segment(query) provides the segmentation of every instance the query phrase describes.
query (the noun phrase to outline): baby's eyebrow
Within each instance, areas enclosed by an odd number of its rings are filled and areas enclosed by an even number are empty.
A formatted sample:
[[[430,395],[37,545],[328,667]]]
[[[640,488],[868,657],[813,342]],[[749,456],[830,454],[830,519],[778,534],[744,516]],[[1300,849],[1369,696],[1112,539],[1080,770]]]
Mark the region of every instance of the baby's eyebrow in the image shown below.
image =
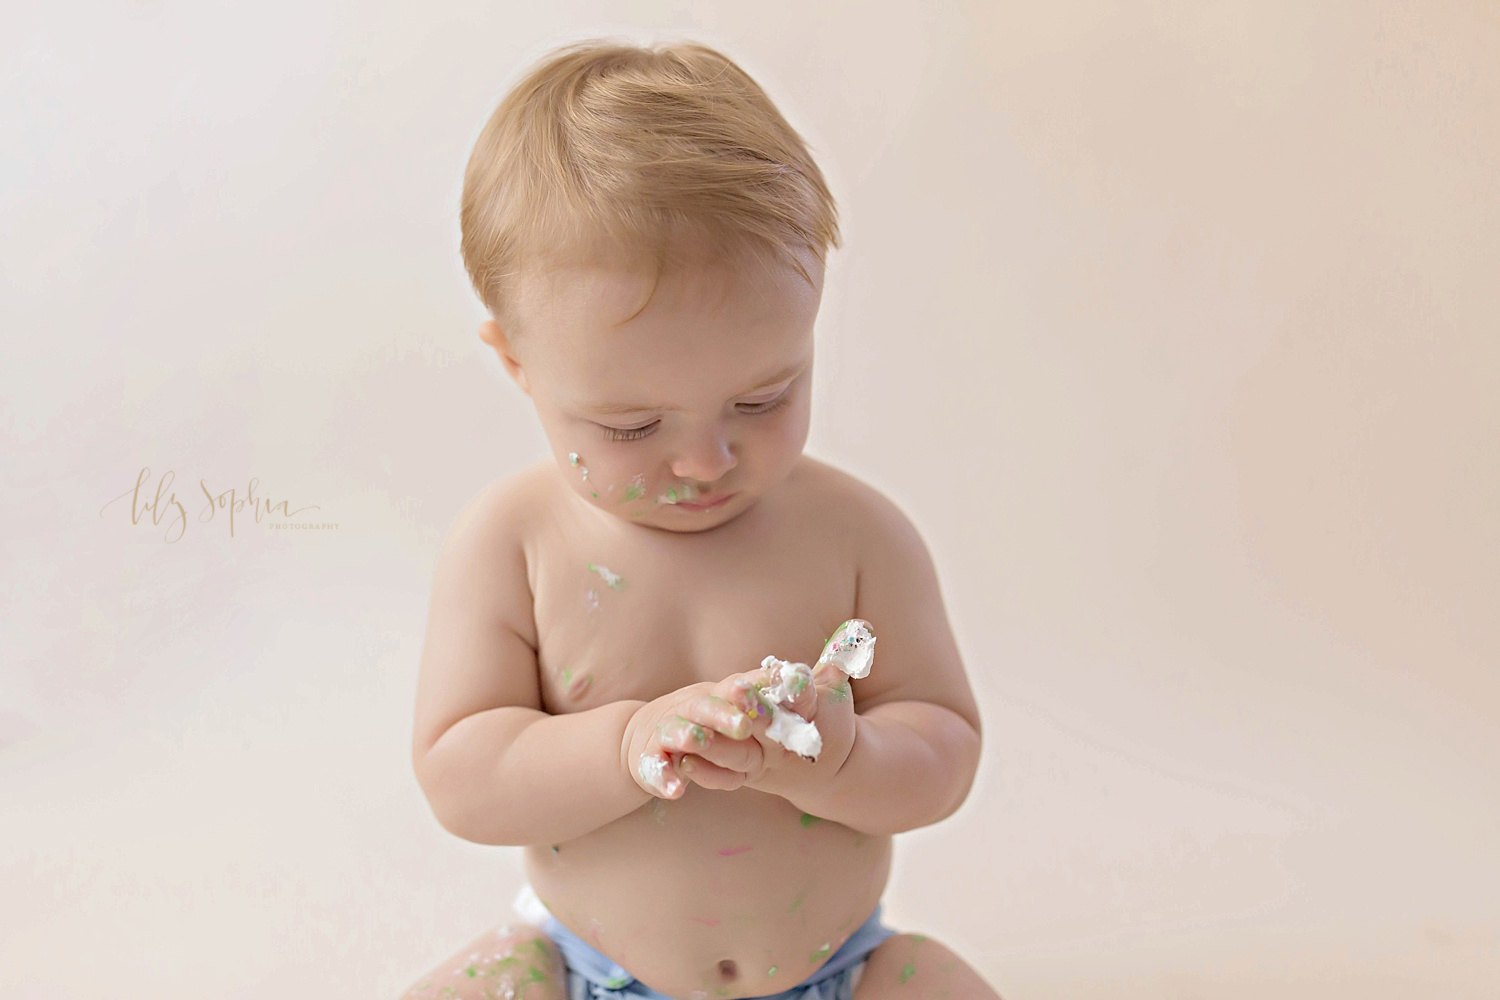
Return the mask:
[[[664,404],[630,404],[608,403],[587,406],[590,411],[603,415],[614,415],[649,411],[680,412],[681,408]],[[770,386],[800,372],[806,365],[806,361],[799,361],[787,366],[774,374],[760,381],[753,387],[740,394],[745,395]]]

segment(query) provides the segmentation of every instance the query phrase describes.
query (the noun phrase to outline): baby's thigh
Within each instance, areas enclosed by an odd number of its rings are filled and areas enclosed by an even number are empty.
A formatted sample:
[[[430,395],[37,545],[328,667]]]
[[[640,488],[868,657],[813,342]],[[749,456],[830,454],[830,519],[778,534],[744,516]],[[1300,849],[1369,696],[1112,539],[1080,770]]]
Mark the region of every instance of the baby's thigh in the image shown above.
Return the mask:
[[[487,931],[461,948],[420,979],[402,995],[402,1000],[566,1000],[566,978],[561,957],[552,942],[537,927],[518,923]]]
[[[979,974],[946,947],[923,935],[903,934],[888,939],[870,953],[854,995],[854,1000],[937,1000],[944,997],[959,1000],[1000,1000],[998,993],[981,978]]]

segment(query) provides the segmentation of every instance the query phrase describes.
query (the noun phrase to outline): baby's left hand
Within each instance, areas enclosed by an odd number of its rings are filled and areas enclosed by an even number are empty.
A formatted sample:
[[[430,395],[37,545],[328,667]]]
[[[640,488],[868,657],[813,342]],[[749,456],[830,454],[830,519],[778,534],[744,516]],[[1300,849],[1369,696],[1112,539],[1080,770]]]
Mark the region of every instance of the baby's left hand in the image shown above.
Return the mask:
[[[765,735],[772,722],[772,707],[761,691],[780,682],[778,664],[726,677],[714,690],[713,694],[744,710],[752,721],[751,739],[758,743],[762,752],[751,756],[742,785],[785,796],[797,790],[818,786],[841,767],[851,751],[855,731],[853,695],[849,677],[830,662],[812,668],[812,683],[779,708],[814,723],[821,737],[821,749],[815,762],[792,752]],[[723,789],[726,776],[711,773],[722,769],[694,757],[686,775],[696,781],[695,772],[711,780],[697,783]]]

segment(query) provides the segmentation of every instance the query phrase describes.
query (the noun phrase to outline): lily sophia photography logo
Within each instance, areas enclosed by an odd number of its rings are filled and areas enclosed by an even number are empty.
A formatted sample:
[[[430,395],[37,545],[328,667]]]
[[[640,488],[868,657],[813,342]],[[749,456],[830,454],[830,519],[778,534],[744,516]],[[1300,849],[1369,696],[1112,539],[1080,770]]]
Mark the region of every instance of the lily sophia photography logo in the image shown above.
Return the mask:
[[[204,500],[198,507],[196,521],[209,525],[217,516],[233,538],[237,527],[243,528],[247,506],[254,523],[259,524],[264,520],[268,529],[336,530],[339,524],[289,520],[302,512],[319,510],[318,505],[291,508],[288,499],[273,503],[270,498],[257,496],[258,478],[251,478],[243,496],[232,488],[215,494],[202,478],[198,485]],[[131,525],[138,525],[149,516],[151,524],[159,527],[165,522],[165,542],[174,543],[186,534],[189,522],[188,502],[199,503],[193,495],[181,500],[170,488],[176,474],[169,469],[157,482],[153,495],[147,495],[150,467],[142,467],[133,488],[108,501],[100,511],[101,519],[110,506],[129,496]]]

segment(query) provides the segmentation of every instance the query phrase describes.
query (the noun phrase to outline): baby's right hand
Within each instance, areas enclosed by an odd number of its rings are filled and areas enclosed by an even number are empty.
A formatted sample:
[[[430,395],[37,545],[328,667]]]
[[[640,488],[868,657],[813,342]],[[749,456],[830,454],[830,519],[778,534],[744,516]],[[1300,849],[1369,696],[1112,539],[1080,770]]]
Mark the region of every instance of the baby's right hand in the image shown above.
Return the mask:
[[[751,738],[752,724],[744,711],[714,693],[720,685],[704,682],[682,687],[640,707],[626,725],[622,750],[631,775],[641,788],[660,798],[675,799],[684,794],[687,785],[682,772],[684,757],[691,757],[686,766],[694,770],[693,779],[702,786],[728,790],[740,787],[748,772],[758,769],[763,753],[759,744]]]

